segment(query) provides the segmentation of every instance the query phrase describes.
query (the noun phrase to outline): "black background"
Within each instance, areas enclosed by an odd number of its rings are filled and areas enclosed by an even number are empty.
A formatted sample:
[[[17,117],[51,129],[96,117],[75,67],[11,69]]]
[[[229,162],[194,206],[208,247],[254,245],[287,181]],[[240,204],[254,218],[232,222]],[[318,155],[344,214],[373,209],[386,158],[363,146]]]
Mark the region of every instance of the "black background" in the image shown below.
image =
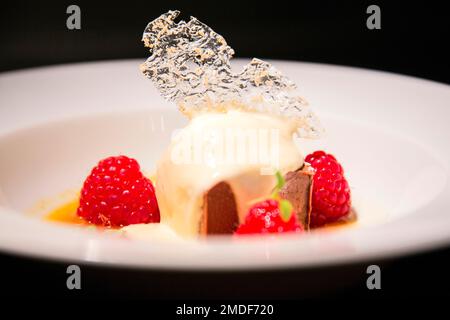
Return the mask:
[[[377,2],[355,1],[273,1],[268,2],[192,1],[136,1],[108,2],[95,1],[23,2],[16,1],[0,5],[0,71],[62,63],[95,60],[131,58],[145,59],[147,52],[140,41],[143,29],[149,21],[170,9],[180,9],[185,20],[192,15],[209,25],[225,37],[236,52],[236,56],[298,60],[347,65],[383,70],[416,76],[450,84],[449,59],[449,14],[442,2],[404,1]],[[444,248],[433,252],[395,259],[317,269],[242,273],[194,273],[145,271],[83,266],[83,290],[70,292],[65,286],[67,263],[48,262],[4,254],[0,255],[1,296],[28,295],[38,297],[75,297],[194,298],[212,298],[225,299],[248,298],[261,299],[326,297],[331,298],[371,298],[434,295],[450,285],[448,256],[450,249]],[[370,291],[365,288],[366,266],[373,263],[382,265],[382,291]],[[66,7],[74,3],[81,7],[82,30],[70,31],[66,29]],[[366,9],[369,4],[378,4],[381,8],[382,30],[368,30],[366,26]]]
[[[147,52],[140,40],[145,25],[151,20],[170,9],[179,9],[182,13],[182,18],[187,19],[192,15],[204,22],[226,38],[238,57],[276,58],[347,65],[397,72],[450,83],[449,64],[449,13],[443,5],[446,2],[422,1],[268,1],[130,1],[57,1],[53,4],[43,1],[24,2],[16,1],[1,5],[0,34],[1,43],[0,60],[0,70],[5,70],[51,64],[90,60],[133,58],[146,58]],[[370,30],[366,28],[366,8],[375,3],[381,7],[382,30]],[[66,27],[66,7],[72,3],[81,7],[81,30],[69,31]]]

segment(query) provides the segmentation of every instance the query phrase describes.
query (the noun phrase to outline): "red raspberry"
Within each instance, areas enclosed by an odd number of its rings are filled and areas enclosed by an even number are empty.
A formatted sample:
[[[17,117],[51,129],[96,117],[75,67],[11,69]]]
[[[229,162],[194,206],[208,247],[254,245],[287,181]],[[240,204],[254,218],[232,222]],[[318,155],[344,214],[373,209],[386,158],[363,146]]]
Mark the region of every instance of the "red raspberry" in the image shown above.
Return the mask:
[[[141,173],[139,164],[136,160],[123,156],[118,156],[114,157],[109,157],[99,162],[97,166],[93,168],[90,174],[85,181],[81,191],[80,202],[77,213],[81,217],[93,224],[110,227],[119,227],[131,224],[158,222],[160,221],[160,214],[153,186],[150,180]]]
[[[325,153],[324,151],[316,151],[305,158],[306,162],[310,163],[312,167],[317,169],[313,179],[312,208],[310,223],[311,228],[318,227],[335,221],[349,213],[351,206],[351,195],[348,183],[344,176],[344,171],[342,167],[338,162],[333,155]]]
[[[244,223],[239,226],[235,233],[239,235],[246,234],[271,233],[296,232],[300,232],[304,230],[297,220],[296,215],[293,211],[288,221],[286,222],[281,218],[280,214],[279,201],[273,199],[269,199],[257,203],[250,208]]]

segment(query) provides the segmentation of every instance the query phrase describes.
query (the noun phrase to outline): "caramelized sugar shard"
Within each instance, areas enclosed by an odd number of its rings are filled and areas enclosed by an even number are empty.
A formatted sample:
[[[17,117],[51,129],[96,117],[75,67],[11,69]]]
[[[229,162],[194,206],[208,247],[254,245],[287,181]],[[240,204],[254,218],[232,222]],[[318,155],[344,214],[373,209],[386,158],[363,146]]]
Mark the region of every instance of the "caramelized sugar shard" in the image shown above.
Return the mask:
[[[181,111],[190,117],[199,112],[210,111],[222,112],[234,108],[242,110],[262,112],[282,116],[295,122],[300,137],[318,137],[322,130],[318,120],[308,106],[305,100],[294,94],[295,84],[270,64],[255,58],[238,73],[232,73],[230,61],[234,53],[233,49],[228,45],[223,37],[192,16],[188,22],[182,21],[176,23],[175,20],[180,11],[169,11],[148,24],[144,32],[142,39],[146,47],[150,49],[151,55],[141,66],[142,71],[156,86],[164,98],[177,103]]]
[[[169,11],[147,25],[143,35],[143,43],[152,50],[152,54],[141,67],[144,74],[151,79],[164,97],[171,101],[181,102],[185,100],[204,100],[208,90],[220,85],[219,81],[225,83],[231,74],[229,61],[234,52],[232,48],[227,45],[225,39],[192,16],[189,22],[181,21],[175,24],[174,19],[179,15],[179,11]]]
[[[200,226],[200,234],[230,234],[235,231],[239,223],[238,213],[235,198],[232,190],[229,184],[225,182],[220,182],[213,187],[204,195],[203,214]]]

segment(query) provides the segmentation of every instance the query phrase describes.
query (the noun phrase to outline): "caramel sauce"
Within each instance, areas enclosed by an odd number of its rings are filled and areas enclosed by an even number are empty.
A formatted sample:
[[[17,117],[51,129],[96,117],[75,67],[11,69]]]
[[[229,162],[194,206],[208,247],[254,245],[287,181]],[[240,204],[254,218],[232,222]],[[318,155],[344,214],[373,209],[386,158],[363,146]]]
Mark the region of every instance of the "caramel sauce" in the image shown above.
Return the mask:
[[[318,228],[319,229],[333,229],[337,228],[353,226],[356,225],[357,219],[357,214],[354,208],[351,208],[349,213],[344,217],[334,222],[330,223],[327,224]]]
[[[79,203],[79,200],[80,199],[76,198],[57,207],[51,211],[46,215],[44,219],[48,221],[56,222],[65,223],[83,226],[89,226],[91,225],[76,214]],[[344,218],[337,221],[333,223],[328,224],[319,228],[320,229],[332,229],[351,226],[355,225],[357,220],[357,216],[355,211],[352,207],[350,214]]]
[[[57,207],[51,211],[45,216],[45,220],[56,222],[68,223],[72,224],[81,225],[90,225],[87,222],[77,215],[77,210],[79,203],[79,199],[77,198],[68,202]]]

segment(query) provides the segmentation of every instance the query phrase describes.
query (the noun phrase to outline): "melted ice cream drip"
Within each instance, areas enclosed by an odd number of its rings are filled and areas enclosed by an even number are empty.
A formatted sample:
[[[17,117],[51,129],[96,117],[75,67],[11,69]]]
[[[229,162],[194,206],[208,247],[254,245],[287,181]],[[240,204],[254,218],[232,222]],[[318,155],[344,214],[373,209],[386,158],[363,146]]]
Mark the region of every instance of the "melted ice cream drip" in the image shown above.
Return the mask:
[[[179,15],[179,11],[169,11],[148,24],[144,32],[142,39],[146,47],[150,48],[152,54],[141,66],[142,72],[153,81],[163,97],[170,101],[175,101],[182,112],[190,117],[205,111],[216,111],[221,112],[233,109],[266,113],[277,115],[294,122],[300,137],[316,137],[320,135],[322,129],[317,119],[308,106],[304,99],[294,94],[295,84],[283,75],[270,64],[255,58],[238,73],[233,73],[231,69],[230,60],[234,53],[233,49],[228,45],[223,37],[192,16],[188,22],[182,21],[175,23],[175,19]]]

